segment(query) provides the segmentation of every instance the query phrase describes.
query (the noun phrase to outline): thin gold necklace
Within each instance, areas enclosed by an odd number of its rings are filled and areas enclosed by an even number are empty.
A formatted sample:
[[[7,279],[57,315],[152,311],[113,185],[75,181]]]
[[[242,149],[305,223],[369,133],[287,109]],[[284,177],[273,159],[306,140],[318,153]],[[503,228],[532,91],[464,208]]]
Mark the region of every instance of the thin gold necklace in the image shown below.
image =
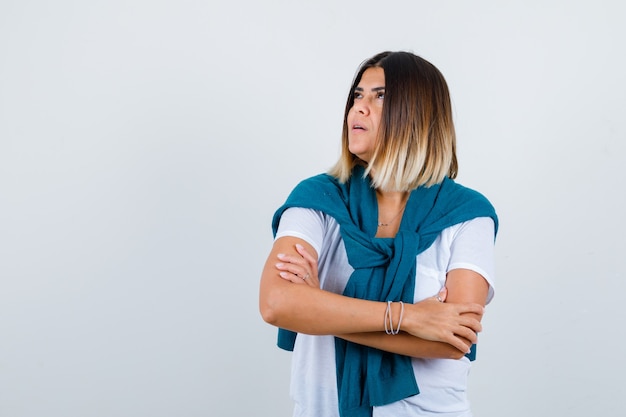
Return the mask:
[[[379,218],[378,223],[378,227],[387,227],[397,219],[399,215],[403,212],[406,206],[406,202],[405,202],[400,210],[392,219],[385,223],[381,222]]]

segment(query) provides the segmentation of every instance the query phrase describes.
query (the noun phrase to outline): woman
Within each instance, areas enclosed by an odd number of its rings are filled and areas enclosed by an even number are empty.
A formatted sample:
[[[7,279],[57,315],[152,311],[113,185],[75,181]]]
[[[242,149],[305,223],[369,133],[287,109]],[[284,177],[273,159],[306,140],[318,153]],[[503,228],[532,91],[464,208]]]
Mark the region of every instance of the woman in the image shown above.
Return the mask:
[[[430,62],[407,52],[383,52],[364,62],[356,75],[347,102],[344,119],[341,158],[330,172],[301,182],[274,216],[275,241],[263,270],[260,291],[260,310],[265,321],[279,327],[279,346],[293,351],[291,393],[295,403],[294,416],[420,416],[425,415],[472,416],[466,396],[467,376],[485,305],[493,297],[493,244],[498,221],[494,209],[482,195],[456,184],[455,136],[448,88],[442,75]]]

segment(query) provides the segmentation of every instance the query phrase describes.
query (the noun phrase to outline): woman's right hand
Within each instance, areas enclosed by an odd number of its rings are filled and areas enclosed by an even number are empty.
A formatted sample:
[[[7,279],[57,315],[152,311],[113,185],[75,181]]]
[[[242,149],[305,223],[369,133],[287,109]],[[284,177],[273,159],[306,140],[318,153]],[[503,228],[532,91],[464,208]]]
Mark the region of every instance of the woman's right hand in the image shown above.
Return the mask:
[[[482,317],[484,310],[483,305],[472,303],[444,303],[447,293],[444,287],[438,295],[426,299],[414,304],[405,304],[406,311],[402,324],[402,330],[412,335],[426,340],[444,342],[453,346],[462,352],[469,352],[471,345],[477,342],[477,333],[483,329],[478,317]]]

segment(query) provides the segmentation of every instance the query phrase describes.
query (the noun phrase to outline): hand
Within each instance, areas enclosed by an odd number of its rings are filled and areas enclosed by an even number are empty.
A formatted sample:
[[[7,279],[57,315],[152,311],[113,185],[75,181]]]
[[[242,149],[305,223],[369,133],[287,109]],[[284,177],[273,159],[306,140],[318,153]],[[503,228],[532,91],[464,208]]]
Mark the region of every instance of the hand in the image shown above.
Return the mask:
[[[449,344],[464,353],[469,352],[471,345],[477,341],[477,333],[483,329],[479,319],[472,314],[482,317],[484,309],[480,304],[468,303],[444,303],[447,296],[447,290],[445,286],[437,295],[411,305],[405,305],[407,312],[403,321],[403,330],[415,336],[426,340],[444,342]]]
[[[318,275],[317,261],[301,244],[295,244],[296,251],[302,256],[280,254],[276,255],[281,262],[276,264],[276,268],[280,271],[279,275],[284,279],[296,284],[305,284],[319,289],[320,285]]]

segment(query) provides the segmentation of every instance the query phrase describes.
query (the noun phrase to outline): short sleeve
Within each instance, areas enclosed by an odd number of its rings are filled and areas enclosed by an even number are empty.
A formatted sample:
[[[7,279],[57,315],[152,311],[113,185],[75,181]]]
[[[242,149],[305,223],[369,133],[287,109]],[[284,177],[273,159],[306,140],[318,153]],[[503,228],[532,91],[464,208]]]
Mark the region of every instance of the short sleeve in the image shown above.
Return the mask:
[[[281,217],[275,239],[282,237],[289,236],[296,237],[302,239],[308,243],[320,254],[324,237],[324,216],[322,212],[316,210],[296,207],[292,207],[284,211]]]
[[[478,273],[485,278],[489,285],[489,291],[487,299],[487,304],[491,301],[494,295],[495,271],[494,246],[495,242],[494,235],[494,223],[492,219],[487,217],[480,217],[463,223],[456,232],[450,248],[450,261],[448,267],[448,271],[455,269],[468,269]]]

